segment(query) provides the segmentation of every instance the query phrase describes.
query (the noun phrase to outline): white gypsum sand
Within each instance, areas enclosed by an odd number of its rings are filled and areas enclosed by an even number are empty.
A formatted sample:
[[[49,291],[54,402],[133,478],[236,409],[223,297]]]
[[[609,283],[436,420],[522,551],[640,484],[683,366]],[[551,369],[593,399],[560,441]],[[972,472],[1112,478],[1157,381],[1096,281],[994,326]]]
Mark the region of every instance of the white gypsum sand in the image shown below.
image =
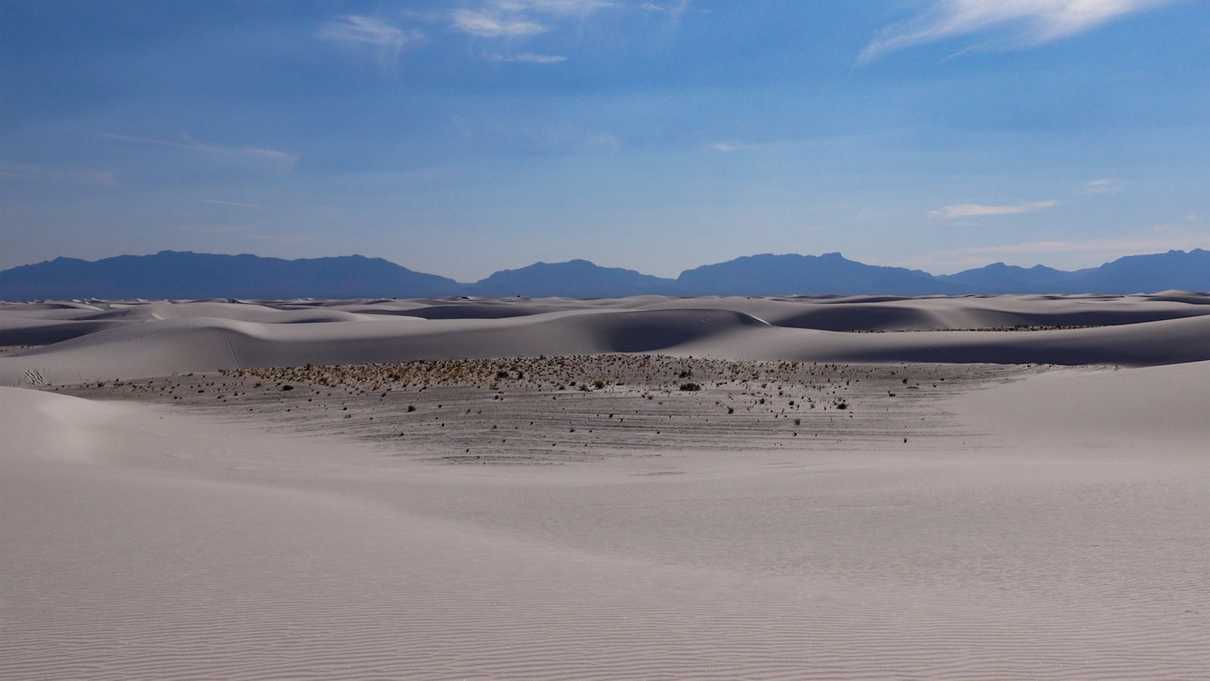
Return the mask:
[[[1210,461],[1204,456],[1210,362],[1171,364],[1204,349],[1180,335],[1202,323],[1198,304],[1140,297],[1125,299],[937,299],[878,301],[673,300],[535,301],[533,315],[427,319],[396,314],[448,302],[308,305],[303,310],[211,303],[5,309],[3,328],[21,330],[24,348],[0,356],[0,373],[12,384],[58,384],[0,390],[0,546],[0,678],[956,678],[1197,678],[1210,664],[1210,604],[1203,577],[1210,554]],[[1010,327],[1001,315],[1029,313],[1033,330],[843,332],[785,324],[829,305],[847,306],[857,329],[863,304],[952,320],[947,328]],[[987,361],[989,353],[1024,347],[1041,362],[1167,366],[1036,368],[974,364],[811,364],[813,356],[880,360],[906,348],[935,360]],[[418,351],[501,358],[493,361],[402,364]],[[62,333],[101,314],[113,324],[48,344],[35,333]],[[632,343],[663,355],[579,355]],[[376,367],[323,367],[324,362],[392,362]]]

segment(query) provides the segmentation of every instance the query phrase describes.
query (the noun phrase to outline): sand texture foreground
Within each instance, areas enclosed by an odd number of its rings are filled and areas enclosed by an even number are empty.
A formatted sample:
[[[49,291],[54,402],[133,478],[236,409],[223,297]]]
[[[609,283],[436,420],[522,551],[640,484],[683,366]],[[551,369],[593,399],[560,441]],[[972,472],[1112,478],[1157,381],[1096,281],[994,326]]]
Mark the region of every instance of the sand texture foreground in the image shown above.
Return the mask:
[[[0,313],[0,378],[16,387],[0,387],[0,678],[109,679],[583,679],[587,678],[1192,679],[1210,670],[1210,459],[1207,455],[1210,362],[1182,362],[1208,350],[1201,297],[1176,294],[1125,299],[936,299],[884,301],[664,300],[307,304],[295,309],[243,303],[14,305]],[[996,362],[994,351],[1019,352],[1060,368]]]

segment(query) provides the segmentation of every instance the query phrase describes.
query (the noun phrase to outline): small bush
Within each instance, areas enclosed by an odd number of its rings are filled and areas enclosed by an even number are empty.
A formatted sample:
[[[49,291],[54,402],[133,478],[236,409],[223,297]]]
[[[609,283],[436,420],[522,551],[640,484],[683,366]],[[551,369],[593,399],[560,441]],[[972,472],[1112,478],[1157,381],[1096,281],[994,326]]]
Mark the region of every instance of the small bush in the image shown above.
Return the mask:
[[[679,388],[682,391],[690,392],[695,391],[700,391],[701,387],[698,383],[682,383]]]

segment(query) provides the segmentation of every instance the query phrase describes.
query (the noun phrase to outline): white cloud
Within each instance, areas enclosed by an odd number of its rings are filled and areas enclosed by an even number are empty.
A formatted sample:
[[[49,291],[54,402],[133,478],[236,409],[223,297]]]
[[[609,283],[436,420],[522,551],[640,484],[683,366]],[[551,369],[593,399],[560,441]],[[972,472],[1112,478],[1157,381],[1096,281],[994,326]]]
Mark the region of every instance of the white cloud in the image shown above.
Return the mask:
[[[666,3],[650,2],[644,2],[639,5],[639,9],[646,12],[665,14],[672,18],[674,22],[678,20],[689,10],[691,4],[691,0],[674,0]]]
[[[319,37],[336,42],[359,43],[380,46],[393,46],[400,47],[405,41],[405,35],[402,30],[379,19],[358,15],[347,15],[325,23],[318,32]]]
[[[581,16],[616,5],[612,0],[494,0],[491,5],[503,11],[518,13],[523,12],[531,12],[562,16]]]
[[[1121,181],[1115,178],[1102,178],[1088,181],[1084,186],[1083,193],[1092,195],[1116,193],[1121,191]]]
[[[1054,208],[1059,204],[1056,200],[1041,201],[1016,204],[990,204],[968,203],[948,205],[936,210],[930,211],[930,217],[947,220],[953,220],[994,216],[1017,215],[1037,212]]]
[[[557,64],[566,62],[568,58],[562,55],[546,54],[527,52],[522,52],[515,54],[489,54],[484,57],[489,61],[504,63],[522,63],[548,65]]]
[[[346,15],[326,22],[320,28],[317,35],[320,39],[351,48],[371,50],[385,66],[394,63],[404,48],[424,41],[423,33],[410,29],[403,29],[377,18],[360,15]]]
[[[731,153],[756,149],[758,145],[735,142],[715,142],[707,145],[707,149],[722,153]]]
[[[434,24],[443,23],[448,19],[449,11],[442,9],[403,9],[399,11],[399,16],[410,22],[415,22],[427,24]]]
[[[1021,45],[1037,45],[1072,36],[1093,29],[1118,18],[1166,4],[1172,0],[932,0],[931,6],[914,20],[886,28],[862,50],[857,61],[864,63],[872,61],[890,52],[914,46],[968,35],[992,29],[1008,29],[1015,32],[1014,41]]]
[[[452,12],[453,28],[461,32],[480,37],[526,37],[549,31],[547,26],[523,17],[498,14],[480,10],[461,9]]]
[[[238,160],[289,169],[293,168],[301,158],[298,154],[267,148],[248,146],[226,146],[207,143],[196,140],[185,134],[179,139],[167,139],[136,136],[114,133],[107,133],[102,137],[125,143],[168,147],[197,153],[216,159]]]
[[[616,6],[614,0],[487,0],[476,8],[455,9],[451,14],[452,26],[455,30],[474,36],[488,38],[525,38],[550,31],[553,27],[546,21],[573,18],[584,18],[600,10]]]

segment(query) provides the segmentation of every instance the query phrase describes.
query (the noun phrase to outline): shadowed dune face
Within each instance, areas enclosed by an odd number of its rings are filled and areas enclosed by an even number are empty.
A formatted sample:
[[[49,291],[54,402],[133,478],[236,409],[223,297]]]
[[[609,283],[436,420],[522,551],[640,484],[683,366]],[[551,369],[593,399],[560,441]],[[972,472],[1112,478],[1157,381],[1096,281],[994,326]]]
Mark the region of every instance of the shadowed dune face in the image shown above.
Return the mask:
[[[404,315],[428,319],[493,319],[533,315],[553,311],[559,308],[516,304],[452,304],[444,305],[438,304],[395,313]]]
[[[1210,359],[1210,308],[1201,296],[1168,291],[1152,296],[873,297],[813,299],[759,298],[674,298],[654,296],[606,300],[542,299],[309,301],[221,301],[6,304],[0,308],[0,383],[61,382],[168,375],[178,372],[264,366],[624,352],[658,352],[735,359],[871,362],[938,362],[1156,365]]]
[[[646,352],[671,348],[690,341],[708,338],[732,331],[765,327],[769,325],[749,314],[722,310],[696,309],[649,311],[597,315],[585,320],[591,334],[599,340],[604,350],[611,352]]]
[[[855,304],[842,304],[815,308],[793,316],[777,319],[776,326],[836,331],[920,331],[943,330],[997,330],[1029,327],[1048,328],[1107,326],[1141,323],[1204,315],[1201,310],[1155,309],[1112,309],[1020,311],[990,308],[958,309],[948,316],[908,305],[899,306]]]
[[[0,346],[44,346],[87,335],[112,327],[114,324],[103,321],[31,321],[24,323],[13,323],[0,320]]]
[[[898,307],[869,304],[845,304],[841,305],[820,305],[799,314],[777,319],[776,325],[785,327],[836,331],[926,330],[937,328],[938,319],[926,311],[905,307]]]

